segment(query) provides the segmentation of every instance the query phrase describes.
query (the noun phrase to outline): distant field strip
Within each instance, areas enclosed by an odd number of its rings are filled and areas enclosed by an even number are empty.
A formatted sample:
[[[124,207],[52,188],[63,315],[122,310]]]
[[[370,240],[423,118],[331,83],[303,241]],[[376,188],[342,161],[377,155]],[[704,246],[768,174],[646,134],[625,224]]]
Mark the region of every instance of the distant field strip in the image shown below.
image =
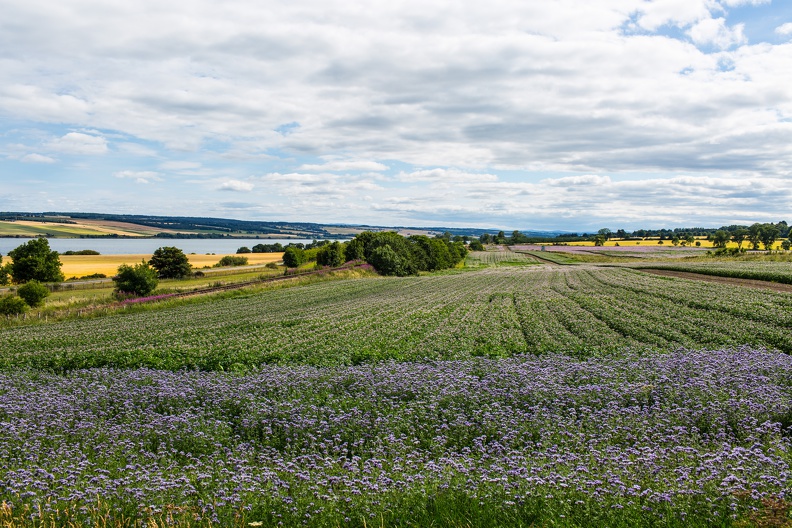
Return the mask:
[[[537,260],[523,253],[510,252],[506,251],[491,252],[481,251],[475,251],[469,253],[466,259],[465,267],[473,267],[495,265],[524,265],[539,264]]]
[[[653,264],[650,268],[695,273],[717,276],[744,279],[761,280],[788,284],[792,284],[792,262],[776,261],[714,261],[712,262],[695,262],[664,264]]]
[[[0,331],[0,369],[27,367],[60,371],[94,366],[180,368],[212,370],[244,370],[266,364],[348,365],[383,360],[459,359],[474,356],[507,356],[523,353],[562,352],[585,355],[620,352],[626,347],[637,349],[667,349],[675,347],[714,347],[741,344],[770,347],[791,353],[792,295],[705,283],[685,284],[620,268],[593,269],[533,267],[494,267],[472,272],[404,278],[386,278],[329,282],[141,313],[127,314]]]

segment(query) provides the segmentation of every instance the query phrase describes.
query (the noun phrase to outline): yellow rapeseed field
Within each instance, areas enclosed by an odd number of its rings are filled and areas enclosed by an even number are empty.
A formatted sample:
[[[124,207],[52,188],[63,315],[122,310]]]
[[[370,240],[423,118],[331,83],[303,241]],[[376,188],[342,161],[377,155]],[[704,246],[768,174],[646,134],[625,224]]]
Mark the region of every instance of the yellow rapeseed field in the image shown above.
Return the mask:
[[[129,254],[127,255],[61,255],[62,271],[67,278],[75,276],[79,277],[99,273],[109,276],[114,275],[121,264],[135,265],[143,260],[149,261],[151,254]],[[188,259],[193,267],[198,268],[215,265],[225,255],[188,254]],[[251,253],[238,256],[247,257],[249,264],[265,264],[271,262],[279,262],[282,258],[283,253]]]

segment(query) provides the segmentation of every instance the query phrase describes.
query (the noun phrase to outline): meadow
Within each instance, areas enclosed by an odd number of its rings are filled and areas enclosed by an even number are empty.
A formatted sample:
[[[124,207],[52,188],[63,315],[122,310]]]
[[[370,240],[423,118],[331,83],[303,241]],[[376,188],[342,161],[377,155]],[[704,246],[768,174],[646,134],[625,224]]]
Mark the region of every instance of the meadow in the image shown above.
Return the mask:
[[[570,526],[785,526],[792,510],[792,294],[656,276],[623,265],[550,265],[525,252],[470,253],[465,268],[404,278],[350,274],[169,303],[164,302],[46,324],[36,320],[0,329],[0,526]],[[738,270],[740,262],[711,263]]]

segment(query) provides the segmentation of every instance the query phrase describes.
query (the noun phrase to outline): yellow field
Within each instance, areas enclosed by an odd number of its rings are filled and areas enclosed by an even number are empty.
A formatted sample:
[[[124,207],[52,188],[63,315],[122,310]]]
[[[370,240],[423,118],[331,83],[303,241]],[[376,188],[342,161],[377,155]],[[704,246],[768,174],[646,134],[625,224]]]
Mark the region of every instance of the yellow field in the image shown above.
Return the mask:
[[[634,241],[615,239],[611,239],[604,244],[605,247],[615,247],[617,243],[621,247],[638,245],[641,246],[648,246],[660,248],[665,247],[674,247],[670,240],[664,240],[662,245],[658,243],[658,238]],[[692,245],[684,247],[698,248],[713,248],[713,243],[702,238],[695,239],[700,242],[700,246]],[[593,241],[587,241],[583,242],[569,242],[568,245],[573,246],[579,246],[592,247],[595,245]],[[742,248],[750,250],[752,245],[746,241],[742,243]],[[727,248],[738,248],[736,242],[729,242]],[[774,246],[775,250],[781,250],[781,239]],[[677,247],[683,247],[681,244]],[[763,250],[765,246],[761,246]]]
[[[152,258],[150,254],[126,255],[61,255],[62,271],[67,278],[75,276],[79,277],[98,273],[102,273],[108,276],[113,276],[121,264],[133,265]],[[250,253],[239,256],[246,256],[250,265],[278,262],[282,259],[282,253]],[[192,266],[196,268],[215,265],[224,255],[214,255],[192,254],[187,256]]]

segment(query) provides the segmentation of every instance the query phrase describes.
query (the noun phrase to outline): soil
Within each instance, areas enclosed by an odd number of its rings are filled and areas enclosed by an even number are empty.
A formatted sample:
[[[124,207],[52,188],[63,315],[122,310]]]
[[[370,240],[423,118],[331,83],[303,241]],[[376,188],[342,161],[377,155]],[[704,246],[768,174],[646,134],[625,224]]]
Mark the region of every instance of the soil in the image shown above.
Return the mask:
[[[715,276],[689,272],[684,272],[656,269],[641,269],[640,271],[657,275],[710,282],[725,284],[737,286],[772,290],[774,291],[792,293],[792,285],[759,280],[743,279]]]

